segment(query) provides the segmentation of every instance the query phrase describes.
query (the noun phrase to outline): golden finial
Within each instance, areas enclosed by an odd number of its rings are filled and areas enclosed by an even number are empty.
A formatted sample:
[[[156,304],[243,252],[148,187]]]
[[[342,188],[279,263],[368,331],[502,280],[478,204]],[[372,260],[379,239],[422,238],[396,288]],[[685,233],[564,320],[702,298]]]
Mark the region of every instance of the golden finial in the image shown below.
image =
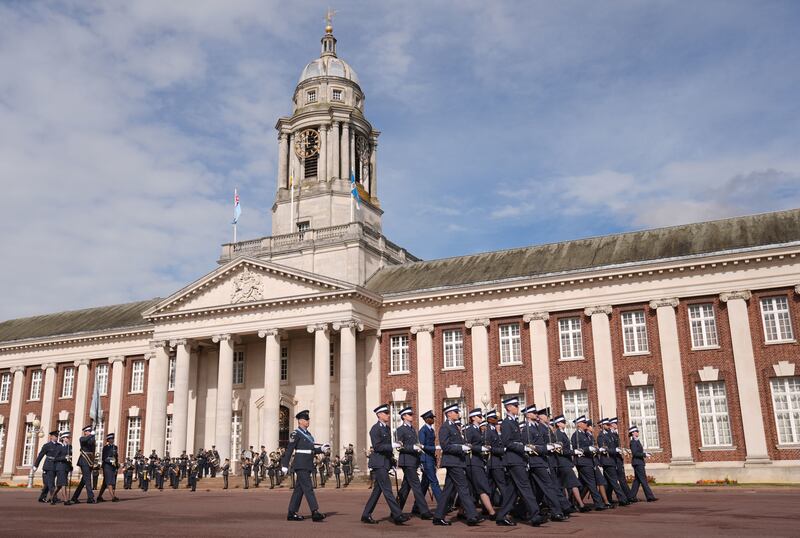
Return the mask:
[[[325,19],[326,23],[325,32],[328,34],[332,34],[333,29],[332,24],[333,17],[337,12],[329,7],[327,11]]]

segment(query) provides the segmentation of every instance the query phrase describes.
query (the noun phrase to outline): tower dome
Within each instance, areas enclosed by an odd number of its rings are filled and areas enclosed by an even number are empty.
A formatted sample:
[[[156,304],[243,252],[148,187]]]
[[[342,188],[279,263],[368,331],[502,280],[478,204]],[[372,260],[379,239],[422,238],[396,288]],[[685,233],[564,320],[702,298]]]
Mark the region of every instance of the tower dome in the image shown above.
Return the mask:
[[[307,80],[317,77],[337,77],[349,80],[359,85],[359,80],[355,71],[348,63],[334,55],[325,55],[323,52],[323,56],[308,63],[303,70],[298,82],[300,84]]]

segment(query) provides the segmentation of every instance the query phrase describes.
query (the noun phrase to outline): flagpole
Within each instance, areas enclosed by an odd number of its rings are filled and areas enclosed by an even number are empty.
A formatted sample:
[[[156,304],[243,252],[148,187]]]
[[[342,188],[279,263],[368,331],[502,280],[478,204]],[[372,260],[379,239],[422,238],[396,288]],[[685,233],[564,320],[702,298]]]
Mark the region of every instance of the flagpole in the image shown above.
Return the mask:
[[[294,186],[293,171],[293,167],[291,167],[290,174],[290,220],[289,233],[293,233],[294,223]]]
[[[351,191],[350,196],[351,200],[350,205],[350,221],[351,223],[355,221],[355,197],[353,191],[355,187],[355,182],[353,181],[354,177],[354,172],[351,167],[351,178],[350,176],[351,184]]]

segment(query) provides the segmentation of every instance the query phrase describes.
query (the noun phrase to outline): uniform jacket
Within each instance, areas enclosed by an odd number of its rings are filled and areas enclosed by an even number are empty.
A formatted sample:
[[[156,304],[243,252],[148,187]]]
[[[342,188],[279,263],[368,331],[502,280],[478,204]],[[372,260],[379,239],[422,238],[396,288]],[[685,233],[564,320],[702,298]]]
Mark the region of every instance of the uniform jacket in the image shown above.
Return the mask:
[[[416,429],[410,424],[404,423],[396,429],[396,440],[402,445],[399,450],[400,454],[398,458],[398,465],[402,467],[406,467],[410,466],[415,468],[419,466],[420,460],[420,454],[413,446],[418,443],[418,438]]]
[[[228,463],[224,463],[221,469],[222,475],[222,476],[226,477],[229,476],[230,464]]]
[[[561,468],[570,468],[574,467],[572,458],[573,458],[574,453],[571,442],[565,431],[557,429],[554,436],[556,441],[562,444],[562,450],[557,459],[557,466]]]
[[[103,465],[108,465],[113,467],[118,464],[118,450],[116,445],[110,444],[112,445],[104,445],[102,452],[102,461]]]
[[[632,466],[645,466],[645,452],[641,443],[639,440],[631,438],[630,445],[632,456]]]
[[[457,467],[466,468],[467,464],[467,456],[462,447],[466,442],[462,434],[457,425],[446,419],[440,427],[439,434],[439,442],[442,450],[441,467],[445,468],[452,467]]]
[[[45,471],[55,471],[55,458],[57,454],[59,445],[57,442],[49,441],[42,445],[42,446],[34,464],[38,469],[43,458],[44,460],[44,464],[42,468]]]
[[[571,442],[573,448],[580,449],[584,452],[584,455],[576,457],[576,464],[580,466],[593,466],[594,462],[588,447],[594,447],[594,439],[588,431],[577,430],[573,433]]]
[[[423,446],[423,452],[421,456],[421,461],[424,463],[431,463],[435,464],[436,434],[434,429],[426,423],[419,429],[419,441]]]
[[[609,434],[612,438],[616,448],[621,448],[622,446],[620,438],[619,433],[614,431],[610,431]],[[616,450],[612,453],[612,457],[616,460],[623,460],[623,455],[616,452]]]
[[[315,469],[314,460],[314,455],[321,453],[322,448],[314,445],[314,439],[309,431],[298,428],[289,435],[289,443],[281,461],[282,467],[289,467],[289,462],[294,452],[294,457],[293,470],[307,470],[311,471]]]
[[[93,458],[96,450],[96,441],[94,435],[86,435],[88,436],[83,436],[79,439],[81,454],[78,460],[79,464],[85,464],[90,465],[93,463],[93,459],[88,461],[84,455],[88,456],[89,458]]]
[[[469,444],[472,448],[471,454],[467,459],[467,464],[470,466],[484,467],[485,462],[482,456],[482,448],[485,444],[484,434],[480,431],[480,427],[473,424],[462,430],[467,444]]]
[[[58,445],[55,457],[56,471],[69,472],[72,470],[72,448],[71,444],[58,444]]]
[[[503,458],[505,454],[505,449],[502,443],[500,435],[498,431],[493,426],[489,425],[486,432],[486,444],[492,448],[487,463],[487,469],[504,469]]]
[[[547,445],[549,441],[549,435],[545,427],[538,422],[527,422],[522,429],[522,435],[525,439],[525,444],[534,444],[537,454],[529,454],[529,465],[532,467],[548,467],[547,452]]]
[[[603,447],[607,450],[607,454],[599,453],[599,461],[602,466],[614,466],[614,455],[616,452],[617,445],[610,431],[603,430],[598,436],[597,442],[599,447]]]
[[[368,465],[370,469],[388,469],[392,467],[393,455],[393,450],[390,430],[389,427],[380,421],[375,423],[370,430],[370,440],[373,451],[369,458]]]
[[[502,422],[501,431],[501,442],[505,449],[504,459],[503,462],[505,466],[528,466],[528,458],[524,449],[525,443],[523,439],[517,419],[508,415]]]

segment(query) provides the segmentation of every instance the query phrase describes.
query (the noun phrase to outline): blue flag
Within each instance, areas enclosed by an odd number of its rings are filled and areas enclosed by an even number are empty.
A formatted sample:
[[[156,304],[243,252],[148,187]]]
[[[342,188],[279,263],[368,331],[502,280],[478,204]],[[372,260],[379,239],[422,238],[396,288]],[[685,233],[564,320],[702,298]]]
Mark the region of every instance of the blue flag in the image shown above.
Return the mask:
[[[354,173],[354,170],[351,166],[351,174],[350,178],[351,184],[351,194],[354,198],[356,202],[356,207],[360,210],[360,201],[361,203],[360,197],[357,186]]]
[[[241,214],[241,208],[239,200],[238,189],[235,189],[234,206],[235,204],[234,211],[234,217],[233,224],[237,224],[240,216]]]

